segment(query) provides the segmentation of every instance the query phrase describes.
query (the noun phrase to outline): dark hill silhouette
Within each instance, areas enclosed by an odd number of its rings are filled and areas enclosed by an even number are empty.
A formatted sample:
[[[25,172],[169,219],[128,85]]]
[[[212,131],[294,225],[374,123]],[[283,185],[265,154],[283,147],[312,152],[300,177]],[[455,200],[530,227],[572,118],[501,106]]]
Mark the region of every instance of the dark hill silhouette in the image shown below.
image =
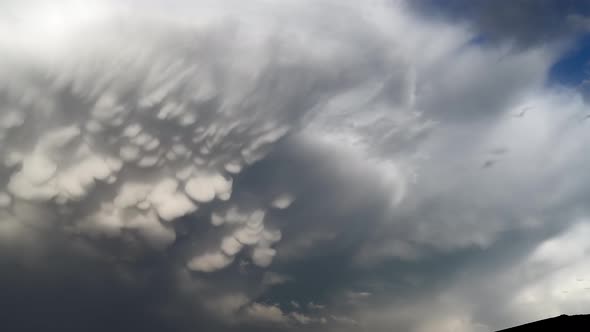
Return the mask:
[[[507,329],[500,330],[496,332],[528,332],[551,331],[590,331],[590,315],[575,315],[571,316],[565,315],[559,315],[561,316],[542,320]]]

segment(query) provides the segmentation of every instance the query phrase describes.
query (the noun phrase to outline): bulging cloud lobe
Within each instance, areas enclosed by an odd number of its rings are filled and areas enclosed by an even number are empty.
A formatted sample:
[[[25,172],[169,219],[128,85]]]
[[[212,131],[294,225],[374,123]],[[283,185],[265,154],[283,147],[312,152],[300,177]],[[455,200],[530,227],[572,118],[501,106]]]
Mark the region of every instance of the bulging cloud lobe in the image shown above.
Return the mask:
[[[16,5],[16,20],[2,23],[13,28],[13,36],[2,35],[0,50],[8,55],[0,63],[0,175],[0,240],[13,249],[23,244],[23,239],[33,236],[43,242],[52,237],[82,241],[108,256],[107,243],[120,243],[122,252],[136,246],[147,252],[164,252],[183,261],[177,269],[193,274],[196,290],[202,276],[230,269],[237,274],[250,264],[260,269],[269,268],[277,254],[276,246],[284,236],[271,211],[287,210],[299,198],[287,188],[278,188],[274,197],[257,196],[254,189],[236,187],[241,174],[270,153],[277,143],[305,130],[310,133],[357,141],[360,153],[375,158],[396,139],[412,139],[430,127],[415,114],[408,116],[390,110],[390,106],[402,110],[413,107],[412,73],[403,73],[401,81],[379,69],[397,65],[398,55],[380,51],[385,37],[379,27],[365,22],[353,34],[344,23],[337,20],[329,28],[312,18],[318,14],[294,3],[287,4],[299,18],[280,21],[286,10],[278,6],[256,4],[264,9],[241,18],[238,11],[224,8],[223,18],[196,13],[193,22],[151,12],[132,13],[104,4],[94,17],[70,21],[65,1],[46,6],[52,9],[26,17],[33,7]],[[216,291],[215,299],[241,299],[227,302],[231,309],[218,309],[226,304],[201,306],[244,316],[245,321],[307,324],[313,320],[301,313],[283,313],[279,307],[257,303],[253,300],[265,286],[254,292]],[[334,97],[345,98],[365,93],[367,99],[348,110],[331,101]],[[397,130],[376,134],[369,129],[373,123],[394,123]],[[353,18],[355,7],[347,3],[342,8],[326,1],[326,7]],[[408,82],[409,86],[396,100],[384,93]],[[347,118],[347,114],[367,107],[373,112]],[[36,34],[49,27],[56,28],[44,39]],[[248,193],[255,198],[244,200],[234,192]],[[418,124],[412,133],[402,129]]]

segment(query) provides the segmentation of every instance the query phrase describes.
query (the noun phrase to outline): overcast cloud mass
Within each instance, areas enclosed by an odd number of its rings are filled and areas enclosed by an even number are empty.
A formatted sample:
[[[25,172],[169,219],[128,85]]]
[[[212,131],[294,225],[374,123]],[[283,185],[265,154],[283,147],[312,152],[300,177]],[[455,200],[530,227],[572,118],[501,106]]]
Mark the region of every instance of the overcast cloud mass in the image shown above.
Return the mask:
[[[590,8],[581,1],[432,1],[274,0],[24,1],[0,0],[0,329],[8,331],[366,331],[453,332],[491,331],[561,314],[587,313],[590,306],[590,182],[588,80],[587,35],[590,31]]]

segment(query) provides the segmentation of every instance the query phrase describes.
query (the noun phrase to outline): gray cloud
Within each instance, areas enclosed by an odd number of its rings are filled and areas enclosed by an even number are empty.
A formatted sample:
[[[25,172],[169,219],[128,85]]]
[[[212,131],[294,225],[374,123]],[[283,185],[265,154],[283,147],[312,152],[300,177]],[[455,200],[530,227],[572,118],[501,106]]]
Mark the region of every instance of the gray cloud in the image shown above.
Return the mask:
[[[588,167],[585,155],[587,105],[574,89],[553,90],[544,86],[545,74],[560,49],[551,43],[543,45],[526,33],[532,22],[493,33],[528,46],[517,54],[501,44],[484,46],[468,43],[478,32],[444,21],[425,21],[397,3],[364,4],[352,1],[218,2],[174,2],[171,6],[155,1],[143,4],[98,2],[82,6],[40,2],[9,3],[11,18],[1,22],[11,33],[1,32],[0,93],[0,264],[8,273],[0,277],[0,289],[9,294],[0,304],[10,313],[12,329],[36,330],[40,326],[77,331],[94,321],[96,330],[335,331],[433,331],[483,331],[585,306],[589,298],[578,291],[584,280],[572,282],[569,275],[585,278],[586,184],[580,171]],[[547,31],[545,38],[561,35],[560,31]],[[83,312],[72,319],[74,308]]]

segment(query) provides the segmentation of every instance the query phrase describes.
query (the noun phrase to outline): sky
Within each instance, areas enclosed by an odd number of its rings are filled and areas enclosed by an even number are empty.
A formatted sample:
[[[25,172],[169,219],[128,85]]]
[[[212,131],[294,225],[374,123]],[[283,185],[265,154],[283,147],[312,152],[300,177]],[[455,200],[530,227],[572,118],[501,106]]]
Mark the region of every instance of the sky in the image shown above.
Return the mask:
[[[172,0],[0,1],[0,272],[0,329],[10,331],[45,331],[378,332],[474,332],[498,330],[557,315],[589,313],[590,303],[590,187],[588,147],[590,140],[590,5],[584,1],[544,0],[493,1],[373,0]]]

